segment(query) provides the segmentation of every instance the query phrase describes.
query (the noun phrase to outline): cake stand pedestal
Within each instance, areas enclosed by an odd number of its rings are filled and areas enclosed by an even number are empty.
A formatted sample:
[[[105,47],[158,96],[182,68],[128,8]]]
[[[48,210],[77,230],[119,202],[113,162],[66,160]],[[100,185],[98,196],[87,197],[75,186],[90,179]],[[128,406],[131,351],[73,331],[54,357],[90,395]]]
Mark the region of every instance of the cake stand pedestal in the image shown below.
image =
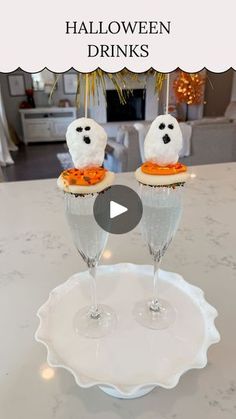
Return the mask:
[[[160,296],[171,303],[176,310],[176,320],[168,329],[160,330],[154,330],[143,327],[135,321],[132,311],[136,302],[150,297],[152,293],[153,267],[148,265],[118,264],[117,265],[99,266],[97,274],[98,302],[111,306],[116,312],[118,317],[117,327],[111,335],[98,339],[86,338],[76,334],[73,328],[73,319],[77,311],[82,307],[90,304],[89,275],[87,271],[76,274],[51,292],[47,301],[38,311],[40,322],[35,338],[46,346],[48,364],[53,367],[63,367],[72,373],[78,385],[84,388],[98,386],[109,395],[121,398],[135,398],[147,394],[157,386],[172,388],[176,386],[182,374],[192,368],[203,368],[207,363],[207,351],[210,345],[219,341],[220,337],[214,323],[218,311],[207,303],[201,289],[189,284],[178,274],[160,270],[160,277],[159,286]]]

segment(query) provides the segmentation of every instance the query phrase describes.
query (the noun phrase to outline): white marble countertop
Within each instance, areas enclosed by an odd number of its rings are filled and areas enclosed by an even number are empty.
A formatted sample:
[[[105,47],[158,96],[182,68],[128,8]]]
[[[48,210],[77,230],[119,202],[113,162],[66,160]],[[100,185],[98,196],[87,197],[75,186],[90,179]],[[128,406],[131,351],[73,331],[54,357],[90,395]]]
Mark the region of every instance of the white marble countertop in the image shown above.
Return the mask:
[[[67,279],[74,271],[86,269],[74,248],[64,216],[62,195],[56,188],[55,180],[48,180],[0,184],[0,370],[0,419],[85,419],[89,418],[104,419],[190,419],[236,419],[236,335],[235,330],[236,308],[236,259],[235,255],[236,241],[236,163],[195,167],[191,169],[196,175],[186,189],[185,208],[180,229],[163,261],[163,268],[181,273],[186,280],[201,287],[205,292],[207,300],[218,309],[219,315],[216,324],[221,336],[221,342],[210,348],[208,355],[208,366],[202,370],[192,370],[185,374],[176,388],[171,390],[157,389],[145,397],[134,400],[120,400],[109,397],[97,388],[81,389],[76,385],[72,375],[63,369],[49,370],[45,364],[46,349],[34,340],[34,334],[38,325],[37,310],[47,298],[50,290]],[[110,237],[102,263],[107,264],[122,262],[152,263],[137,227],[132,233]],[[136,187],[132,174],[119,174],[116,182]]]

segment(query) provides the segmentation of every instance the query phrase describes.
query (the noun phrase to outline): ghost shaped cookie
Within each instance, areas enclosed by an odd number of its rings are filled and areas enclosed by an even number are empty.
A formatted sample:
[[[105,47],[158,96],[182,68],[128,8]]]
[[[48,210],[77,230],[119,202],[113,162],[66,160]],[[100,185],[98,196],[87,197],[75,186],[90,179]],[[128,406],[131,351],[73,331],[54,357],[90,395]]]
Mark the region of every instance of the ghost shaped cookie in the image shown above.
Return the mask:
[[[77,169],[81,169],[90,166],[99,166],[103,165],[105,149],[107,141],[107,135],[104,129],[97,122],[92,119],[88,118],[79,118],[74,121],[68,126],[66,134],[66,139],[67,143],[74,165]]]
[[[183,141],[182,137],[182,133],[179,125],[177,121],[174,117],[169,114],[164,115],[160,115],[153,121],[147,134],[144,143],[144,152],[146,160],[156,163],[161,166],[165,166],[171,164],[175,164],[178,160]]]
[[[66,134],[66,139],[70,154],[75,167],[62,172],[57,181],[58,187],[66,192],[69,192],[75,194],[87,194],[100,192],[112,185],[114,178],[114,173],[108,171],[102,167],[105,153],[105,149],[107,142],[107,135],[102,126],[92,119],[88,118],[79,118],[74,121],[68,126]]]
[[[144,154],[146,160],[141,167],[136,170],[135,175],[137,180],[141,183],[153,186],[164,186],[185,183],[188,177],[186,166],[178,162],[180,150],[182,149],[183,142],[181,130],[177,120],[169,114],[159,115],[152,123],[144,141]]]

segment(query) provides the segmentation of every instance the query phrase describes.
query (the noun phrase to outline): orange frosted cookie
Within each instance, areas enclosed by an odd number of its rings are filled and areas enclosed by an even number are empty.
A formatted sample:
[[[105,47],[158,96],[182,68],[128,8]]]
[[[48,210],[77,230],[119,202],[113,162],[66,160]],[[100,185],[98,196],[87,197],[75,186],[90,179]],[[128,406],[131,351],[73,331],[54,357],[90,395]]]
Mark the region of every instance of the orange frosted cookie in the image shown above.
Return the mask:
[[[94,185],[100,182],[104,179],[107,170],[102,167],[87,167],[89,168],[79,169],[73,168],[63,171],[61,175],[62,179],[65,183],[67,185],[87,186]]]
[[[66,192],[77,194],[87,194],[96,193],[100,192],[109,187],[113,184],[114,180],[114,173],[107,170],[101,167],[92,167],[84,169],[77,169],[75,168],[66,170],[62,172],[57,181],[58,187]]]
[[[154,163],[146,162],[140,167],[136,170],[135,175],[136,178],[140,183],[153,186],[164,186],[176,184],[180,184],[185,183],[189,179],[189,175],[187,171],[187,167],[179,163],[177,163],[174,165],[163,166],[159,166]]]
[[[149,161],[142,164],[141,168],[142,172],[147,174],[150,175],[174,175],[180,173],[186,172],[188,168],[184,165],[180,163],[172,164],[166,165],[168,166],[161,166],[156,163],[150,162]]]

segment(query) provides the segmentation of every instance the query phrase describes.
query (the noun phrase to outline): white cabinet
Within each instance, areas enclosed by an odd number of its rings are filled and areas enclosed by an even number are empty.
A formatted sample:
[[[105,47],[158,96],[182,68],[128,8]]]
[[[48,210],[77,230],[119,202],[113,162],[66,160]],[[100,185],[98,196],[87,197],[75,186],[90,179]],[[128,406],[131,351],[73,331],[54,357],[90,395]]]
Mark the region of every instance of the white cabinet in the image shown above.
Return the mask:
[[[61,137],[65,138],[65,134],[68,126],[72,121],[71,119],[67,118],[66,118],[62,120],[64,121],[59,120],[55,121],[52,121],[51,126],[51,131],[52,137],[57,138],[61,138]],[[75,119],[74,117],[73,119]]]
[[[64,141],[66,132],[68,126],[76,117],[76,108],[72,107],[65,108],[54,107],[50,108],[21,109],[20,112],[23,131],[23,135],[24,143],[26,144],[30,142],[63,141]]]
[[[40,122],[40,121],[29,120],[25,125],[25,129],[24,131],[27,141],[24,142],[34,141],[37,141],[39,137],[40,138],[45,140],[46,139],[51,136],[51,125],[50,121],[44,121]]]

